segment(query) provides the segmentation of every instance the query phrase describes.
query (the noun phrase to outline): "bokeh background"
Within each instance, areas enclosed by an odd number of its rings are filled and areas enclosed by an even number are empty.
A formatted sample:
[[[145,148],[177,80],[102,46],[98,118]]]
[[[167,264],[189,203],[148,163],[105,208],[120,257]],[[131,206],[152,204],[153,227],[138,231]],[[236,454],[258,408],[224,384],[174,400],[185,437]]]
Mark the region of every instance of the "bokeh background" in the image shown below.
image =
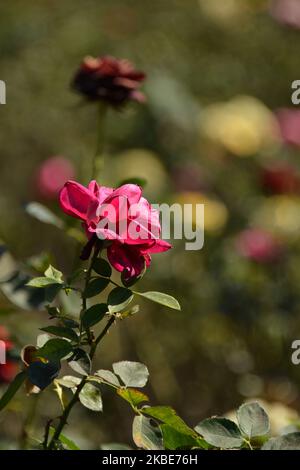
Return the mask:
[[[88,183],[96,139],[97,111],[70,90],[70,80],[84,56],[109,54],[132,60],[148,77],[144,87],[148,103],[109,113],[105,141],[105,170],[98,182],[110,185],[131,177],[147,178],[145,193],[152,202],[205,203],[205,245],[201,251],[185,251],[183,242],[176,240],[171,252],[153,257],[152,266],[139,286],[145,290],[161,290],[174,295],[182,305],[182,312],[170,311],[150,303],[141,303],[141,312],[113,328],[103,344],[97,360],[99,368],[110,368],[112,363],[124,359],[145,362],[150,370],[150,384],[146,387],[153,404],[170,404],[192,426],[208,415],[226,413],[246,399],[257,397],[264,400],[271,413],[274,430],[297,420],[300,407],[300,367],[291,363],[291,344],[300,334],[300,110],[291,103],[291,83],[300,77],[300,2],[296,0],[184,0],[154,1],[122,0],[62,0],[25,1],[12,0],[0,4],[0,77],[7,85],[7,104],[0,107],[0,211],[0,236],[14,258],[28,273],[50,258],[55,266],[70,274],[78,251],[78,242],[53,226],[43,224],[26,213],[25,206],[31,200],[39,201],[61,216],[57,202],[57,187],[71,176],[84,183]],[[118,397],[104,389],[104,413],[100,414],[77,407],[65,432],[83,448],[98,448],[109,441],[131,444],[131,411]],[[34,343],[40,327],[48,323],[47,314],[27,305],[21,293],[4,284],[0,300],[1,337],[10,342],[11,358],[9,368],[0,370],[1,392],[16,371],[18,352],[24,344]],[[24,421],[33,437],[40,437],[47,417],[59,415],[59,403],[50,389],[38,400],[35,418],[31,419],[34,397],[28,397],[21,391],[0,418],[0,448],[15,448],[24,444]],[[3,251],[0,267],[2,281],[13,260]],[[71,228],[80,228],[76,221],[65,220]]]

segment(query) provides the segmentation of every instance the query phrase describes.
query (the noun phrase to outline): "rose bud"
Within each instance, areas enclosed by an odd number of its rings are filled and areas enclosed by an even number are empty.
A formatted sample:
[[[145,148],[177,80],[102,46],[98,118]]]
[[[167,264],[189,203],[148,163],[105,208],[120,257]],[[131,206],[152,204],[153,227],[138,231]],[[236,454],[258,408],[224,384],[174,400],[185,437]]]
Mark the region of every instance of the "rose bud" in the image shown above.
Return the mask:
[[[121,107],[130,101],[145,102],[145,95],[138,90],[145,77],[145,73],[135,70],[132,64],[126,60],[119,60],[111,56],[107,56],[94,58],[89,56],[84,59],[72,82],[72,87],[78,92],[86,97],[90,101],[101,101],[115,107]]]

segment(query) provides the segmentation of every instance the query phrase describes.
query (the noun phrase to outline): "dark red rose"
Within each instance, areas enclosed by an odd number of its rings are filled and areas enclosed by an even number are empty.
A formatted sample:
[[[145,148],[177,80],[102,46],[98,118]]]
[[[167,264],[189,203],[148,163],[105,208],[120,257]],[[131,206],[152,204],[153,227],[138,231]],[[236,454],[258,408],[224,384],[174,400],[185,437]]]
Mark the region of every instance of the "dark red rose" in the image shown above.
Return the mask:
[[[265,189],[270,192],[274,194],[282,194],[295,193],[299,192],[300,186],[300,178],[298,173],[295,168],[286,164],[276,165],[277,166],[265,168],[262,172],[262,184]]]
[[[132,64],[126,60],[119,60],[110,56],[105,56],[96,58],[90,57],[86,57],[82,63],[72,82],[72,87],[78,92],[82,94],[90,101],[103,101],[115,107],[119,107],[125,104],[129,101],[134,101],[141,102],[145,101],[145,97],[143,93],[138,90],[145,77],[145,73],[135,70]]]

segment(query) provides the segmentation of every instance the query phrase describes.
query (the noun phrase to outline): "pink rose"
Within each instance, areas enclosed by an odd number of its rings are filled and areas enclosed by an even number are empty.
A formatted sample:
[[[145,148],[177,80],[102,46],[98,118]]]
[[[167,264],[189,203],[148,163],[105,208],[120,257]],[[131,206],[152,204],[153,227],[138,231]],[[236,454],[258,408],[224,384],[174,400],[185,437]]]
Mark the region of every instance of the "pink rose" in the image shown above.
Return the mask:
[[[115,269],[124,274],[124,279],[129,280],[139,276],[145,268],[149,266],[151,261],[151,254],[165,251],[171,248],[170,244],[160,239],[161,230],[158,211],[154,209],[142,195],[142,191],[140,187],[134,184],[126,184],[116,189],[100,186],[95,181],[91,181],[87,188],[74,181],[67,181],[60,193],[60,206],[65,213],[82,221],[89,241],[83,251],[83,258],[87,259],[90,255],[91,251],[97,240],[106,240],[108,260]]]

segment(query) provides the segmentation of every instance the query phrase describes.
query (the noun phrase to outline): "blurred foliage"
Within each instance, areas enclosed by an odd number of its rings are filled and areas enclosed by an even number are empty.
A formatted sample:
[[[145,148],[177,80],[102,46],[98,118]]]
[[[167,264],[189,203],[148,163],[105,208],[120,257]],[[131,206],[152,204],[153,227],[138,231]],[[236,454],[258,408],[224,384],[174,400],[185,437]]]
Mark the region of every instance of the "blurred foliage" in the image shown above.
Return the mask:
[[[74,72],[85,55],[111,54],[131,60],[149,76],[144,87],[149,103],[109,114],[106,132],[105,171],[98,182],[108,184],[133,177],[147,178],[146,195],[153,202],[205,202],[207,223],[204,248],[200,251],[185,251],[183,242],[174,241],[174,249],[153,262],[142,283],[144,290],[162,290],[176,296],[181,302],[182,312],[171,311],[141,302],[140,312],[114,329],[104,343],[98,361],[101,369],[120,359],[137,360],[147,364],[151,374],[151,393],[154,400],[174,406],[182,416],[194,425],[203,417],[226,412],[246,398],[258,397],[297,409],[300,405],[299,391],[300,369],[290,363],[291,344],[300,329],[300,291],[299,194],[268,194],[261,182],[261,171],[268,166],[284,161],[299,170],[300,149],[283,144],[275,112],[277,108],[291,108],[291,82],[298,78],[300,31],[283,26],[271,17],[267,0],[229,0],[169,0],[145,1],[130,0],[28,1],[14,0],[0,4],[0,78],[7,84],[7,105],[0,107],[1,216],[0,235],[17,259],[25,266],[43,250],[51,254],[55,265],[68,273],[74,268],[74,256],[79,253],[78,243],[52,225],[45,225],[31,218],[25,210],[26,203],[39,197],[35,182],[37,167],[51,155],[62,155],[72,162],[79,180],[86,183],[90,178],[92,158],[96,142],[96,110],[70,91],[69,84]],[[71,419],[67,434],[84,448],[95,447],[111,441],[130,442],[130,413],[124,404],[110,396],[104,396],[104,414],[99,417],[78,408]],[[250,227],[266,230],[279,239],[283,248],[281,256],[272,262],[258,262],[241,254],[235,245],[240,232]],[[2,297],[0,310],[1,322],[9,328],[17,345],[32,343],[46,314],[34,311],[11,311],[9,301]],[[21,391],[17,398],[1,416],[0,447],[15,447],[22,436],[22,422],[30,417],[33,397],[25,401]],[[49,393],[48,410],[38,404],[34,425],[40,431],[48,415],[59,411],[54,394]],[[46,203],[61,217],[56,200]]]

